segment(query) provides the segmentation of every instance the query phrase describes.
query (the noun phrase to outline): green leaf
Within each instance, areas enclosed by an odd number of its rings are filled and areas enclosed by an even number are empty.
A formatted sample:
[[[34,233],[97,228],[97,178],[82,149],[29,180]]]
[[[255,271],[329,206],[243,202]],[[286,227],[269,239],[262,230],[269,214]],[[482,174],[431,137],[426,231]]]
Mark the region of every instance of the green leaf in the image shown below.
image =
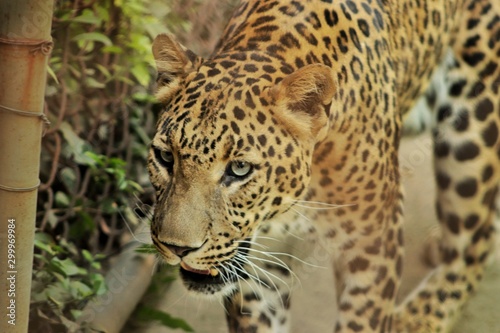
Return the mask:
[[[90,145],[84,140],[79,137],[73,130],[70,124],[66,122],[62,122],[59,128],[63,135],[68,145],[69,153],[74,155],[74,158],[77,163],[83,165],[93,165],[94,161],[85,154],[84,153],[88,150],[90,150]]]
[[[79,267],[69,258],[62,260],[58,258],[53,258],[51,261],[51,266],[57,271],[58,271],[63,274],[67,277],[81,274],[84,275],[88,272],[86,270],[80,267]]]
[[[75,320],[77,320],[81,315],[83,311],[82,310],[72,309],[71,308],[70,312]]]
[[[142,186],[136,182],[129,180],[127,181],[129,189],[138,191],[139,192],[144,192],[144,190]]]
[[[183,320],[179,318],[172,317],[172,316],[164,312],[142,305],[136,310],[135,315],[138,320],[146,322],[154,321],[158,321],[164,326],[171,328],[177,329],[178,328],[183,330],[186,332],[194,332],[194,330]]]
[[[97,6],[95,7],[98,17],[101,19],[105,22],[109,22],[110,21],[109,10],[103,6]]]
[[[82,255],[87,262],[92,263],[94,260],[92,255],[88,250],[84,249],[82,251]]]
[[[70,291],[72,295],[75,299],[83,299],[91,296],[94,294],[90,287],[80,281],[74,280],[70,282]]]
[[[91,265],[91,267],[97,270],[101,270],[102,268],[101,264],[98,262],[92,262]]]
[[[91,10],[87,9],[84,9],[81,15],[74,18],[69,22],[72,22],[90,24],[98,25],[101,24],[101,18],[97,17]]]
[[[35,235],[35,240],[47,244],[54,244],[53,238],[49,234],[42,232],[36,232]]]
[[[107,288],[104,276],[100,274],[96,273],[92,273],[90,277],[90,281],[92,285],[92,288],[97,296],[102,295],[107,292]]]
[[[159,252],[153,244],[143,244],[135,249],[135,251],[138,253],[151,254],[156,254]]]
[[[51,255],[55,255],[56,253],[50,244],[45,243],[37,239],[35,239],[34,244],[35,248],[37,248],[43,251],[45,251],[49,254]]]
[[[57,77],[55,73],[52,68],[48,65],[46,66],[47,72],[51,78],[55,81],[58,86],[59,84],[59,82]]]
[[[100,64],[95,64],[96,68],[107,78],[105,79],[109,79],[111,78],[111,74],[108,69]]]
[[[152,103],[156,102],[156,100],[154,96],[144,91],[139,91],[132,94],[132,99],[135,101],[145,103]]]
[[[53,210],[50,210],[48,213],[48,218],[47,220],[49,225],[53,228],[55,228],[58,223],[59,222],[57,217]]]
[[[65,287],[60,283],[53,283],[46,288],[45,292],[48,300],[49,300],[55,305],[59,308],[63,308],[65,303],[71,301],[72,297],[71,295]]]
[[[114,157],[109,159],[108,163],[116,168],[121,168],[124,172],[124,167],[126,166],[126,162],[123,159]]]
[[[76,180],[76,175],[75,170],[69,167],[63,167],[59,172],[59,177],[62,182],[63,182],[67,189],[71,191],[75,190]]]
[[[72,38],[72,40],[77,41],[92,41],[99,42],[105,45],[106,46],[110,46],[113,44],[111,40],[105,35],[101,33],[95,32],[91,32],[87,33],[84,33],[77,35]]]
[[[118,81],[123,82],[127,84],[133,86],[137,84],[132,80],[125,76],[121,76],[117,78]]]
[[[98,154],[95,153],[91,151],[87,151],[83,154],[92,160],[93,162],[91,166],[103,166],[106,158],[105,156]]]
[[[59,273],[58,273],[54,271],[49,272],[51,273],[52,277],[53,277],[63,286],[67,289],[68,285],[69,287],[69,282],[68,278]]]
[[[65,238],[61,238],[58,244],[62,247],[75,257],[76,257],[79,255],[80,251],[73,242],[68,242]]]
[[[119,54],[123,53],[124,50],[121,47],[113,45],[114,46],[106,46],[102,48],[102,52],[107,53]]]
[[[106,255],[97,253],[97,254],[94,255],[94,259],[97,260],[102,260],[106,258]]]
[[[150,83],[151,75],[147,67],[144,63],[139,63],[141,64],[137,64],[130,69],[131,73],[142,86],[146,86]]]
[[[70,199],[69,198],[64,192],[58,191],[55,195],[55,201],[58,207],[68,207],[70,203]]]
[[[39,260],[45,264],[48,264],[49,262],[49,261],[46,255],[36,254],[34,254],[34,257],[38,260]]]
[[[100,89],[105,88],[105,84],[98,81],[92,77],[88,76],[86,77],[85,78],[85,86],[92,88]]]

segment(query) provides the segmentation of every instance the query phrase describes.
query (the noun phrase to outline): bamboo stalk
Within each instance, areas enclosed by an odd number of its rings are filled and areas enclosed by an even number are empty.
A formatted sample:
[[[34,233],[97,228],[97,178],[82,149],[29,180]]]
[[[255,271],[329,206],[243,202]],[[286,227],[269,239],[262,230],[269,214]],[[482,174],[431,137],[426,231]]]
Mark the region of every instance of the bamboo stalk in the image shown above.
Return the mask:
[[[28,327],[34,239],[37,190],[39,182],[39,165],[41,146],[41,139],[44,121],[42,114],[46,77],[46,67],[52,44],[50,35],[53,6],[53,0],[0,0],[0,315],[0,332],[26,332]]]

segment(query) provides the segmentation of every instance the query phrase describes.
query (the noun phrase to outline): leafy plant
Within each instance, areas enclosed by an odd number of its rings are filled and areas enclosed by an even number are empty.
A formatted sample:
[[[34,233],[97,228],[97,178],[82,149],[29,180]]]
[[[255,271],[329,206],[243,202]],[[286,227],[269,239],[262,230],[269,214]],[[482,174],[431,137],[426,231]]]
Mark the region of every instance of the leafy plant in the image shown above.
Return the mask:
[[[168,4],[160,1],[122,0],[61,0],[56,3],[53,22],[53,37],[55,44],[49,63],[45,111],[52,124],[44,136],[42,147],[41,172],[42,185],[39,192],[36,241],[33,277],[32,304],[30,315],[30,332],[48,332],[75,331],[75,321],[88,300],[105,291],[103,273],[109,265],[109,259],[120,251],[126,231],[139,225],[145,216],[140,209],[135,213],[131,208],[136,203],[152,205],[153,193],[145,168],[149,143],[156,119],[157,106],[151,94],[154,75],[153,60],[150,49],[153,36],[168,31],[162,21],[170,10]]]
[[[45,327],[52,329],[67,330],[74,330],[79,326],[74,322],[80,314],[79,306],[91,297],[105,294],[106,290],[104,277],[101,273],[101,261],[105,258],[101,254],[93,255],[87,250],[78,250],[74,244],[67,242],[63,239],[57,243],[48,234],[39,232],[35,236],[35,248],[41,252],[34,255],[38,265],[34,271],[34,278],[32,284],[32,307],[36,308],[37,314],[40,321],[36,323],[38,331],[46,331]],[[74,259],[79,259],[83,264],[77,265]]]
[[[141,305],[135,312],[136,319],[145,322],[158,322],[163,326],[175,329],[179,328],[187,332],[195,332],[184,320],[177,318],[173,317],[166,313],[156,309],[143,305]]]

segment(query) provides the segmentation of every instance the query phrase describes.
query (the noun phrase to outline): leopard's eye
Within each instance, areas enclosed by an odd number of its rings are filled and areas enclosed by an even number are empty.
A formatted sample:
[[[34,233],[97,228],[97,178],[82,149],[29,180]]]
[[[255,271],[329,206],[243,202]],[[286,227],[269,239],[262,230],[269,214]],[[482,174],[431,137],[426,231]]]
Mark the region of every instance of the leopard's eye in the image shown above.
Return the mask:
[[[252,170],[252,166],[250,163],[246,162],[238,161],[234,161],[229,164],[229,169],[228,167],[229,175],[231,176],[241,178],[247,176]]]
[[[172,152],[171,151],[154,148],[154,152],[156,159],[162,166],[166,168],[168,172],[172,172],[174,164],[174,156]]]
[[[229,186],[234,182],[242,181],[252,173],[254,166],[250,163],[242,161],[231,161],[227,166],[224,174],[221,180],[221,184],[225,186]]]
[[[160,154],[161,159],[166,163],[169,164],[174,162],[174,158],[172,152],[168,151],[161,151]]]

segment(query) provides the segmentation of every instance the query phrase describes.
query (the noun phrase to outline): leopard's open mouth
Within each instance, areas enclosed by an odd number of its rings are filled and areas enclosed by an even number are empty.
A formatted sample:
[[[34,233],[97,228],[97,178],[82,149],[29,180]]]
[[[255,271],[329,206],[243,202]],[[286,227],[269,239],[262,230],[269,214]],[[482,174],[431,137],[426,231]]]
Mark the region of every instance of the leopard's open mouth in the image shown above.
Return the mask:
[[[221,265],[207,269],[196,269],[181,261],[180,266],[180,275],[184,284],[188,290],[198,293],[208,295],[215,294],[221,292],[225,295],[232,290],[239,279],[247,279],[248,276],[240,262],[230,259],[229,259],[221,264]],[[238,247],[238,252],[244,255],[248,252],[248,244],[243,244]]]
[[[181,262],[180,267],[181,276],[184,281],[189,283],[201,285],[214,285],[221,284],[225,283],[222,276],[216,268],[207,269],[203,270],[195,269],[191,267],[183,262]]]

